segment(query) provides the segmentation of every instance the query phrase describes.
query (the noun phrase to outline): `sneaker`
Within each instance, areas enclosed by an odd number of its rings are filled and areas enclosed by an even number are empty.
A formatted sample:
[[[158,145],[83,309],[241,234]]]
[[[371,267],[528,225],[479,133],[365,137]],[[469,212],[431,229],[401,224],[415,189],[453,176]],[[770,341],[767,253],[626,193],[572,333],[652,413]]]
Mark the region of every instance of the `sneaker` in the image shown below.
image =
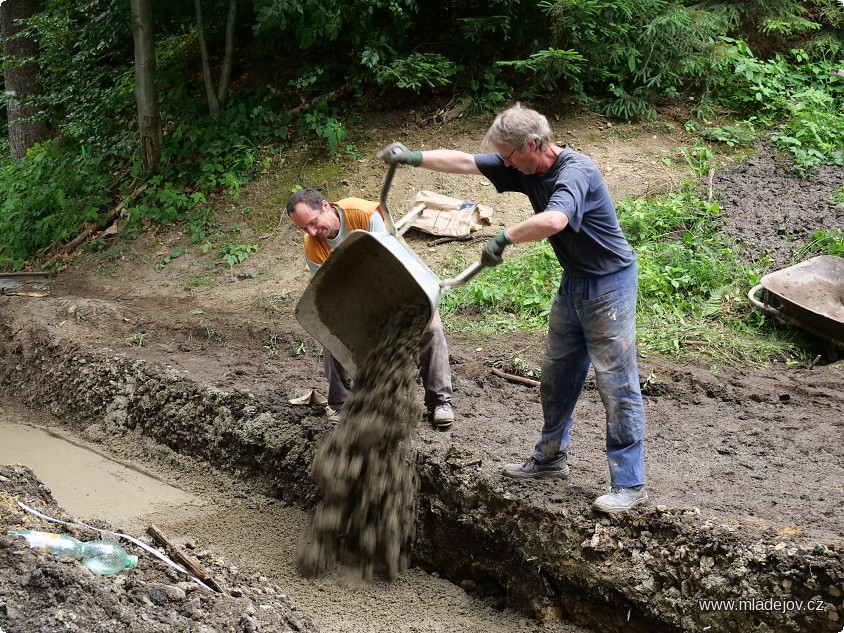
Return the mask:
[[[627,511],[638,505],[644,504],[648,499],[648,495],[644,485],[633,487],[612,487],[610,492],[599,497],[593,502],[593,509],[600,512],[609,513],[619,513]]]
[[[430,420],[434,427],[439,430],[446,430],[450,428],[455,418],[453,408],[450,402],[436,404],[430,411]]]
[[[518,463],[506,464],[503,469],[503,475],[508,477],[525,479],[552,478],[564,478],[568,476],[569,472],[569,467],[567,463],[567,453],[554,460],[547,462],[539,462],[532,457],[523,463]]]

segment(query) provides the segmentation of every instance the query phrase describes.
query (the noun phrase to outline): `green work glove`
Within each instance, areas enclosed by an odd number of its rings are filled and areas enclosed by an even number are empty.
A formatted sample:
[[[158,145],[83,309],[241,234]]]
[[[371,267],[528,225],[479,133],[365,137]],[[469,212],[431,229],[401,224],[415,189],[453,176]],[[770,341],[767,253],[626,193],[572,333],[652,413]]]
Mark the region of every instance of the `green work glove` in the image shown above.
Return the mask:
[[[503,262],[503,252],[506,247],[512,243],[507,237],[504,231],[490,239],[484,248],[481,257],[481,263],[486,267],[493,267]]]
[[[422,153],[419,151],[412,151],[407,148],[401,143],[395,142],[383,149],[377,154],[377,158],[385,161],[388,165],[405,164],[417,167],[421,165],[422,161]]]

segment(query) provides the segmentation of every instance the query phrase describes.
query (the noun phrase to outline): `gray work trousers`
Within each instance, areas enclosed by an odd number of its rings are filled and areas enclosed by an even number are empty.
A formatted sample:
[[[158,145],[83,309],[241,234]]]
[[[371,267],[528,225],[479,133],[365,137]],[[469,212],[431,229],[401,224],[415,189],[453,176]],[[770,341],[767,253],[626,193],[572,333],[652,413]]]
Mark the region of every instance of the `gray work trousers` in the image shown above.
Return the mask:
[[[450,403],[453,393],[450,370],[448,349],[439,313],[435,312],[432,320],[421,339],[419,359],[422,382],[425,390],[424,402],[428,411],[440,403]],[[352,386],[352,378],[348,371],[332,356],[328,350],[323,349],[324,369],[329,386],[328,402],[332,409],[339,411],[350,394]]]

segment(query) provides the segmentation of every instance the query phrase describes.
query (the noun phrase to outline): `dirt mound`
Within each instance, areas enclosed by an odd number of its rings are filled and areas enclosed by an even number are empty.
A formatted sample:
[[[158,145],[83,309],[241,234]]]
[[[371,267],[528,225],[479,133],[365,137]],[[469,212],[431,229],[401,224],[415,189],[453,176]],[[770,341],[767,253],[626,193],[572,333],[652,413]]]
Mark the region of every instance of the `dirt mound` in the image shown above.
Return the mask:
[[[208,573],[225,591],[220,593],[192,581],[190,575],[177,571],[141,548],[126,542],[120,543],[130,552],[139,556],[139,567],[109,576],[96,576],[76,559],[56,558],[46,551],[30,549],[24,539],[6,535],[7,530],[23,528],[65,533],[82,540],[94,540],[100,536],[96,531],[46,522],[25,511],[16,502],[21,502],[59,520],[72,521],[56,503],[51,494],[27,467],[0,466],[0,607],[4,633],[46,633],[74,631],[89,633],[113,633],[117,631],[135,631],[147,633],[170,633],[177,631],[218,632],[255,632],[259,631],[317,633],[317,627],[287,599],[283,589],[260,577],[247,577],[225,562],[197,554]],[[109,526],[98,523],[97,528],[110,530]]]
[[[795,249],[806,243],[817,230],[844,229],[844,208],[834,202],[833,193],[844,186],[844,169],[833,166],[816,167],[804,178],[797,177],[787,162],[776,160],[776,151],[768,145],[760,145],[759,153],[734,169],[718,173],[713,181],[721,204],[724,230],[739,242],[743,258],[747,261],[770,261],[770,269],[775,270],[791,264],[799,254]]]

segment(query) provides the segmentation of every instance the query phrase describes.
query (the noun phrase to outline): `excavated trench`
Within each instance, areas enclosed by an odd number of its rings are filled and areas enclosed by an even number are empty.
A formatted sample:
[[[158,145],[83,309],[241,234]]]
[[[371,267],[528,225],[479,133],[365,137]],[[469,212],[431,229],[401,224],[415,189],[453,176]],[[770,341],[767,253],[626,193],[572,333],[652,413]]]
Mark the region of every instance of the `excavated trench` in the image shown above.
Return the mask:
[[[543,621],[559,617],[599,631],[840,631],[844,617],[841,588],[844,577],[844,553],[830,546],[822,552],[743,538],[741,533],[703,519],[695,509],[673,510],[657,505],[629,517],[607,517],[572,507],[553,495],[544,498],[516,495],[468,449],[423,443],[419,447],[417,471],[421,483],[417,529],[411,552],[416,564],[472,590],[503,597],[509,605]],[[97,426],[100,434],[129,440],[135,434],[145,435],[181,454],[198,457],[213,467],[249,480],[287,502],[313,509],[318,495],[309,473],[316,446],[331,428],[319,408],[294,406],[279,398],[263,399],[238,388],[220,389],[209,380],[157,363],[65,339],[60,329],[35,316],[0,311],[0,384],[31,406],[47,409],[77,431]],[[720,610],[702,608],[700,600],[739,600],[749,596],[781,596],[785,589],[790,600],[823,605],[823,610],[760,608]]]

